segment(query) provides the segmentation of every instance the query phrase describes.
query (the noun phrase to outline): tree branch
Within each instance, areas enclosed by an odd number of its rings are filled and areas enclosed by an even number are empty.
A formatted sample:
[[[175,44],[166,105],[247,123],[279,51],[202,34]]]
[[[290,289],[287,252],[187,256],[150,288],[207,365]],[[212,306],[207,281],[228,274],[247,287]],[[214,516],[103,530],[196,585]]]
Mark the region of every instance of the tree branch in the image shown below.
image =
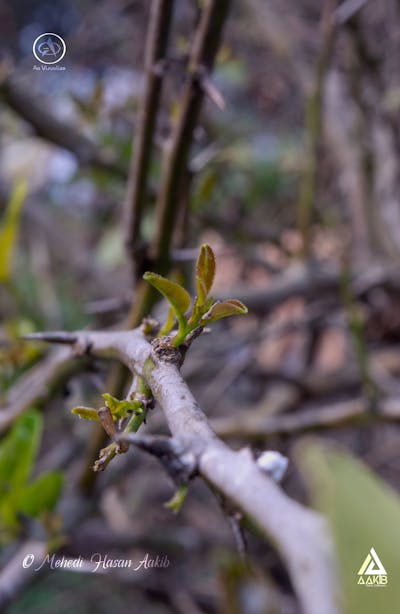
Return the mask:
[[[197,123],[205,90],[202,85],[202,76],[207,77],[212,68],[220,40],[222,30],[229,8],[230,0],[209,0],[203,12],[200,23],[195,36],[192,52],[189,61],[189,74],[182,95],[180,106],[180,112],[171,139],[171,147],[166,151],[165,168],[157,208],[157,229],[151,249],[151,257],[156,262],[159,272],[165,274],[169,264],[172,236],[180,202],[182,171],[186,166],[193,133]]]
[[[180,349],[157,349],[150,344],[139,329],[131,331],[73,333],[70,338],[73,349],[79,353],[90,351],[94,356],[118,358],[135,374],[143,377],[163,409],[173,438],[178,440],[196,457],[198,473],[249,516],[274,543],[288,567],[296,591],[306,614],[337,614],[335,574],[330,545],[324,520],[315,513],[287,497],[274,482],[263,474],[249,450],[235,452],[228,448],[216,435],[180,374],[178,365],[181,360]]]
[[[321,407],[298,409],[293,413],[278,415],[263,415],[260,411],[244,412],[245,419],[241,416],[213,419],[212,425],[218,435],[223,438],[237,438],[249,440],[262,440],[273,435],[292,435],[322,429],[352,425],[369,424],[377,420],[384,422],[398,422],[400,418],[400,401],[396,398],[384,399],[372,408],[366,399],[358,398],[334,403]]]
[[[154,269],[164,275],[169,271],[173,234],[180,216],[182,201],[182,182],[186,175],[185,171],[194,130],[197,124],[204,95],[202,80],[207,77],[212,69],[220,40],[223,26],[229,10],[230,0],[208,0],[203,10],[200,22],[195,34],[189,61],[187,80],[183,90],[179,106],[180,111],[168,145],[165,150],[161,183],[156,208],[156,229],[148,255]],[[149,284],[143,282],[138,285],[135,302],[127,319],[127,328],[138,326],[143,317],[150,313],[156,299],[156,294]]]
[[[113,173],[123,178],[127,175],[111,153],[103,150],[94,142],[75,129],[73,125],[69,125],[59,119],[48,109],[43,108],[43,99],[39,99],[33,92],[27,92],[26,87],[22,89],[12,78],[7,78],[0,83],[0,95],[10,108],[31,125],[38,136],[73,153],[82,165],[96,167]]]
[[[4,608],[13,602],[15,598],[22,592],[24,588],[30,585],[35,575],[35,570],[37,567],[37,562],[42,560],[47,552],[47,543],[33,540],[28,540],[22,544],[13,557],[4,568],[0,575],[0,611],[4,611]],[[35,563],[30,565],[25,569],[22,564],[26,557],[33,555]]]
[[[27,409],[33,405],[37,405],[42,403],[50,397],[54,391],[70,378],[75,373],[79,372],[82,368],[82,361],[77,361],[75,356],[70,348],[64,348],[51,354],[43,361],[39,365],[35,366],[20,378],[17,384],[10,390],[7,401],[4,405],[0,406],[0,434],[8,429],[12,422]]]
[[[154,131],[161,98],[162,86],[165,67],[161,64],[165,57],[172,14],[173,0],[153,0],[146,44],[145,60],[146,82],[145,90],[140,106],[135,143],[135,148],[129,173],[125,206],[125,215],[126,219],[125,230],[125,238],[128,254],[137,270],[136,254],[139,248],[138,244],[142,214],[146,197],[146,187],[152,148]]]

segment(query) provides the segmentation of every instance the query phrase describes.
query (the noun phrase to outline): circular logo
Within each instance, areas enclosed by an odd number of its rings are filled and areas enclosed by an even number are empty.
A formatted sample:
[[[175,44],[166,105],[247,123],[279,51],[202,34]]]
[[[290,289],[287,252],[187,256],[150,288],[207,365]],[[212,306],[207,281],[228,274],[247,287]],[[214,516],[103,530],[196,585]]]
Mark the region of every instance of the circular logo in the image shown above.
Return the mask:
[[[40,62],[44,64],[56,64],[63,58],[66,52],[66,45],[64,40],[59,35],[52,33],[44,33],[37,37],[34,42],[32,48],[35,58]]]

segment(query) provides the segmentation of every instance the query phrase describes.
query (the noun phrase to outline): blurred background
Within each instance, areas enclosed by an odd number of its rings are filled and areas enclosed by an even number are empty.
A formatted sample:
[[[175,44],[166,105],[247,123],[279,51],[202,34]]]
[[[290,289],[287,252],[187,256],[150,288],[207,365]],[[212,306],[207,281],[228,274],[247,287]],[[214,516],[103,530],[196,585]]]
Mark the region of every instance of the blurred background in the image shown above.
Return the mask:
[[[291,461],[282,486],[294,498],[307,503],[307,490],[294,461],[297,441],[305,431],[315,431],[363,460],[396,490],[399,486],[398,425],[399,407],[400,229],[400,4],[396,1],[234,0],[212,77],[214,95],[206,98],[192,145],[188,167],[187,219],[172,259],[190,281],[200,243],[209,242],[217,256],[216,297],[237,297],[247,304],[250,315],[212,325],[212,334],[202,336],[190,350],[182,372],[219,435],[236,448],[250,444],[256,453],[270,447],[286,455]],[[125,190],[139,101],[144,89],[144,47],[151,2],[127,0],[0,1],[0,414],[25,392],[11,393],[20,378],[36,372],[40,381],[48,347],[21,341],[20,336],[35,331],[109,327],[123,321],[135,296],[122,233]],[[113,558],[140,561],[147,552],[169,556],[169,568],[133,571],[116,568],[102,575],[67,570],[39,574],[7,610],[11,614],[125,611],[246,614],[299,612],[287,572],[273,548],[250,531],[246,537],[252,572],[240,564],[234,534],[217,498],[196,480],[178,517],[162,505],[173,496],[174,488],[155,460],[133,449],[113,461],[98,479],[87,508],[77,514],[77,485],[93,426],[69,413],[74,405],[98,405],[111,365],[83,361],[67,376],[63,373],[50,398],[39,394],[36,406],[43,410],[32,476],[51,469],[63,472],[63,486],[56,510],[44,519],[19,512],[9,521],[0,501],[1,564],[9,560],[21,540],[50,534],[63,542],[60,552],[75,557],[101,552]],[[158,119],[142,233],[143,244],[152,240],[155,223],[155,203],[162,169],[161,156],[178,111],[177,97],[185,81],[188,53],[202,2],[176,0],[161,110]],[[31,51],[34,39],[46,32],[55,32],[66,41],[66,54],[54,70],[44,70]],[[167,432],[161,411],[155,407],[145,428],[149,432]],[[162,321],[167,307],[161,302],[153,311]],[[77,518],[67,529],[68,517]]]

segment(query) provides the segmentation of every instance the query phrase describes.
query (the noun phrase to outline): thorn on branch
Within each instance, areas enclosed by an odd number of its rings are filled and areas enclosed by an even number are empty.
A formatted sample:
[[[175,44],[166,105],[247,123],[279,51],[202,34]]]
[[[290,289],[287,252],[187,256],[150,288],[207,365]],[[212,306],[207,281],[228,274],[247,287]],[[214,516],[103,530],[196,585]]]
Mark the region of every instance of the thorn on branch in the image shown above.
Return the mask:
[[[190,76],[195,84],[202,89],[204,93],[220,110],[224,110],[226,108],[226,104],[224,98],[213,82],[210,76],[209,72],[205,66],[198,66],[190,71]]]
[[[238,512],[234,512],[233,514],[227,514],[228,520],[234,537],[237,550],[239,556],[243,563],[247,563],[247,544],[246,539],[243,528],[241,524],[242,514]]]
[[[31,333],[23,336],[22,338],[28,341],[41,341],[49,343],[53,343],[69,345],[75,345],[75,351],[76,355],[81,356],[89,355],[91,352],[93,344],[90,340],[85,338],[83,334],[79,334],[60,331],[51,331],[47,332],[43,332]]]
[[[239,557],[245,564],[247,561],[247,544],[243,528],[242,526],[243,514],[230,500],[217,491],[213,491],[223,512],[227,518],[232,531]]]
[[[54,332],[44,332],[30,333],[23,336],[22,338],[29,341],[42,341],[50,343],[67,344],[73,344],[77,342],[78,340],[77,334],[60,331]]]
[[[216,106],[222,111],[226,108],[226,103],[224,98],[211,79],[208,75],[204,74],[201,78],[201,85],[205,93]]]

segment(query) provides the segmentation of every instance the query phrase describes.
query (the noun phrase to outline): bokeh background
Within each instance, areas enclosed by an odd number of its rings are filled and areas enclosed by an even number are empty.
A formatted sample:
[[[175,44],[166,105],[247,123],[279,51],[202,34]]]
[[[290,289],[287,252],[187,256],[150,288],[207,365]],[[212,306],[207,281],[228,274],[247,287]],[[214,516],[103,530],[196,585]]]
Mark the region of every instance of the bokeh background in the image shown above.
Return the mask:
[[[396,490],[399,486],[398,432],[400,288],[398,270],[400,250],[400,118],[400,7],[397,1],[325,3],[314,0],[235,0],[227,23],[212,79],[218,95],[206,100],[191,149],[186,223],[172,257],[189,281],[200,243],[209,242],[217,255],[216,297],[237,296],[249,306],[249,316],[217,324],[192,347],[182,371],[218,433],[236,448],[250,444],[256,453],[270,447],[288,456],[291,462],[282,486],[294,499],[310,501],[295,459],[296,444],[305,431],[319,431],[321,439],[338,444],[365,462]],[[150,2],[127,0],[79,1],[0,1],[0,224],[3,231],[0,290],[0,410],[8,407],[9,395],[19,378],[41,363],[47,347],[22,341],[20,336],[35,331],[109,327],[122,321],[135,297],[122,234],[124,197],[138,106],[144,83],[143,61]],[[247,535],[251,572],[240,563],[232,530],[216,497],[196,480],[178,517],[162,505],[172,497],[174,488],[155,460],[133,450],[115,460],[98,480],[87,509],[68,531],[62,530],[64,520],[77,512],[77,486],[92,426],[69,413],[76,404],[96,405],[105,389],[110,364],[85,365],[43,405],[43,433],[33,474],[53,468],[64,473],[64,486],[57,510],[46,522],[20,515],[12,532],[3,531],[1,562],[7,562],[22,539],[41,536],[50,530],[65,537],[62,554],[84,557],[96,552],[139,561],[146,552],[169,555],[169,569],[117,570],[101,575],[62,571],[41,574],[7,610],[10,614],[111,612],[247,613],[299,612],[287,572],[273,548],[250,531]],[[202,2],[176,0],[162,108],[158,121],[143,228],[143,243],[152,240],[155,222],[154,207],[162,169],[161,155],[177,112],[177,96],[185,80],[187,57]],[[65,70],[34,70],[33,42],[42,32],[55,32],[66,40],[67,52],[60,64]],[[166,432],[162,414],[156,407],[145,426],[148,432]],[[154,313],[162,320],[167,307],[160,302]]]

